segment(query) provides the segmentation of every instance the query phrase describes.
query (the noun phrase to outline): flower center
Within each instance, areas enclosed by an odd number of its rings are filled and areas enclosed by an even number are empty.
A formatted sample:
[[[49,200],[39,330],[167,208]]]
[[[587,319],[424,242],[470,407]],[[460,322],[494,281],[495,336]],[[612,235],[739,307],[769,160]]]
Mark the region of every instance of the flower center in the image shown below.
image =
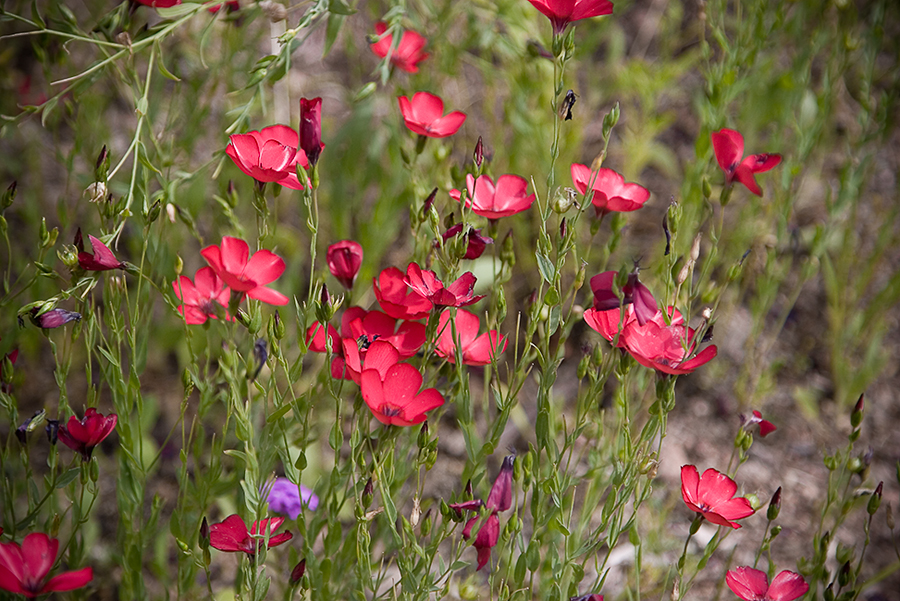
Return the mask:
[[[391,405],[385,404],[381,411],[384,416],[389,417],[399,416],[402,411],[400,408],[395,407]]]

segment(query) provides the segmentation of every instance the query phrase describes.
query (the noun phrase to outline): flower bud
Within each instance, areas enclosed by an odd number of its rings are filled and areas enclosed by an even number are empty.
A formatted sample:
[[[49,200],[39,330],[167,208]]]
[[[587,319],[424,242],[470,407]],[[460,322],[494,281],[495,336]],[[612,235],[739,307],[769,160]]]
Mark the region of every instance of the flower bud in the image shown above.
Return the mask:
[[[321,141],[321,110],[322,98],[310,99],[300,98],[300,111],[299,146],[305,153],[310,166],[315,168],[324,145]]]
[[[483,141],[482,136],[479,136],[473,153],[473,160],[476,166],[479,168],[483,165],[484,155]]]
[[[773,539],[779,535],[782,530],[782,526],[780,525],[776,525],[771,529],[770,534],[770,539]]]
[[[201,522],[199,533],[199,545],[201,549],[209,548],[210,538],[210,529],[208,523],[207,518],[204,516]]]
[[[690,251],[690,257],[692,262],[696,262],[698,260],[700,251],[700,246],[702,237],[702,233],[698,233],[695,237]]]
[[[373,94],[377,89],[377,84],[374,82],[369,82],[362,87],[353,97],[353,102],[356,103],[360,102],[364,100]]]
[[[613,108],[604,117],[602,125],[602,133],[604,140],[608,140],[612,130],[618,122],[620,115],[620,106],[617,101]]]
[[[585,378],[590,367],[591,361],[590,352],[589,352],[583,356],[579,362],[577,369],[576,375],[579,380]]]
[[[104,144],[95,163],[95,177],[98,182],[106,182],[108,179],[108,174],[110,163],[110,155],[107,146]]]
[[[867,512],[870,516],[874,515],[877,511],[880,505],[882,499],[883,489],[883,481],[880,481],[876,488],[874,492],[871,496],[867,505]]]
[[[147,215],[147,223],[150,224],[154,223],[158,218],[160,214],[161,210],[161,204],[160,200],[156,200],[151,206],[148,210]]]
[[[306,569],[306,558],[300,560],[296,566],[292,569],[290,577],[290,581],[292,585],[298,585],[305,573]]]
[[[373,499],[374,493],[374,484],[371,476],[367,481],[364,487],[362,495],[362,504],[364,508],[368,509]]]
[[[680,286],[686,281],[690,273],[691,268],[693,267],[693,261],[688,261],[683,265],[676,278],[676,284]]]
[[[767,520],[772,521],[776,519],[780,511],[782,487],[779,487],[775,492],[772,497],[769,504],[767,511]]]
[[[823,593],[823,597],[824,601],[834,601],[835,598],[833,590],[833,583],[830,583],[827,587]]]
[[[851,573],[851,569],[850,562],[846,561],[842,566],[838,573],[838,581],[839,587],[843,588],[849,584],[850,580]]]
[[[435,200],[439,188],[435,187],[424,201],[423,206],[422,217],[426,218],[428,217]]]
[[[701,182],[701,186],[703,197],[707,200],[711,198],[712,190],[709,178],[704,176]]]
[[[853,428],[858,428],[862,420],[864,412],[864,393],[859,397],[851,414],[851,424]]]
[[[45,429],[48,438],[48,442],[52,445],[56,445],[58,439],[58,435],[59,421],[55,420],[48,419]]]
[[[0,197],[0,212],[5,211],[13,202],[15,198],[17,189],[17,181],[14,180]]]

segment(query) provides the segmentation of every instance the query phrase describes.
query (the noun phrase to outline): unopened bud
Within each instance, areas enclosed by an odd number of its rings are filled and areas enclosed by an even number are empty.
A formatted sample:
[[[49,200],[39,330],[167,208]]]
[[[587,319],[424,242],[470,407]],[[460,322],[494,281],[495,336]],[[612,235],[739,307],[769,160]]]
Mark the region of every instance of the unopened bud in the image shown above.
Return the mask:
[[[700,251],[700,246],[702,237],[702,233],[698,233],[694,239],[690,252],[690,257],[692,262],[696,262],[698,260]]]
[[[362,503],[364,508],[368,509],[372,501],[374,493],[374,485],[373,481],[370,477],[367,481],[364,487],[362,495]]]
[[[704,199],[708,199],[711,198],[712,190],[710,182],[708,177],[703,177],[701,184],[702,192]]]
[[[96,180],[100,182],[106,182],[108,178],[108,172],[110,164],[110,157],[107,146],[105,144],[101,150],[95,163],[95,172]],[[129,43],[124,45],[130,45],[130,38]]]
[[[473,160],[476,166],[480,168],[482,165],[484,158],[483,140],[481,136],[479,136],[474,151],[473,156]]]
[[[782,487],[779,487],[775,492],[772,497],[769,504],[767,512],[767,519],[771,521],[776,519],[779,513],[781,504],[781,499]]]
[[[504,238],[501,245],[500,256],[502,262],[511,267],[515,265],[516,260],[512,230],[510,229]]]
[[[882,499],[883,489],[883,481],[880,481],[870,498],[867,507],[867,511],[870,516],[876,513],[880,505]]]
[[[417,437],[417,445],[420,449],[424,448],[428,446],[429,438],[429,430],[428,426],[427,422],[423,422]]]
[[[423,206],[423,219],[428,217],[435,200],[438,189],[436,186],[425,200]]]
[[[207,518],[204,516],[201,522],[199,533],[199,546],[202,548],[206,548],[209,546],[210,538],[210,529],[208,523]]]
[[[567,234],[567,222],[565,218],[565,217],[561,220],[560,227],[560,235],[561,239],[565,239]]]
[[[776,525],[771,529],[770,534],[770,539],[773,539],[779,535],[782,530],[782,526],[780,525]]]
[[[290,576],[290,580],[293,585],[299,584],[302,578],[305,573],[306,567],[306,561],[304,557],[293,569]]]
[[[149,209],[147,213],[147,220],[148,224],[153,223],[157,220],[160,214],[161,210],[161,204],[158,199]]]
[[[688,261],[683,265],[678,274],[676,278],[676,284],[680,286],[686,281],[689,276],[691,268],[693,267],[693,261]]]
[[[838,574],[838,585],[842,588],[848,585],[850,581],[851,569],[850,562],[846,561],[842,566]]]
[[[610,112],[605,115],[602,124],[602,133],[604,139],[608,139],[612,130],[618,122],[620,115],[620,104],[617,102]]]
[[[17,189],[17,181],[14,180],[8,187],[0,198],[0,212],[4,211],[7,208],[12,204],[15,198]]]
[[[864,411],[864,402],[865,394],[861,394],[856,403],[853,411],[851,414],[851,424],[853,428],[857,428],[860,424],[863,417]]]
[[[578,365],[576,375],[579,380],[583,379],[587,374],[591,365],[591,361],[590,352],[583,356]]]

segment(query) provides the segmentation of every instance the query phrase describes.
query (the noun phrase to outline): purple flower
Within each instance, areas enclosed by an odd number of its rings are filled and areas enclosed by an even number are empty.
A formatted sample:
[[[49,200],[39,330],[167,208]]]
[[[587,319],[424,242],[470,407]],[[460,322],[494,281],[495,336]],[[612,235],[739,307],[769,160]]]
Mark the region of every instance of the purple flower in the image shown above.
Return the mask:
[[[320,500],[312,491],[301,485],[299,487],[286,478],[276,478],[269,492],[267,500],[271,511],[288,515],[292,519],[297,519],[304,507],[314,511],[317,507]]]

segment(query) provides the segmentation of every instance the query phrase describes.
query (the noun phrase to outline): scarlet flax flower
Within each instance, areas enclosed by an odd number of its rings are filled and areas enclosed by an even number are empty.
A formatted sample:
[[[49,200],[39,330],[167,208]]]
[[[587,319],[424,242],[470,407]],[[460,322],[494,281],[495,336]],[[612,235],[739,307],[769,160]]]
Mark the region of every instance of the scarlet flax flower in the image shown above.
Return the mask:
[[[504,351],[508,341],[495,330],[491,330],[478,336],[480,325],[478,316],[459,308],[453,321],[463,363],[467,365],[485,365],[491,363],[492,359]],[[456,360],[457,341],[454,337],[451,325],[451,310],[445,310],[440,316],[438,330],[439,334],[435,350],[436,354],[452,363]]]
[[[640,209],[649,199],[650,193],[646,188],[635,183],[626,183],[623,176],[611,169],[601,168],[595,171],[584,165],[575,163],[571,167],[571,174],[574,186],[580,194],[589,196],[598,216],[611,212],[628,212]]]
[[[309,162],[304,151],[298,148],[300,143],[298,132],[292,128],[284,125],[273,125],[258,131],[252,131],[245,134],[235,134],[230,137],[230,142],[226,149],[226,153],[234,162],[242,172],[260,182],[274,182],[291,189],[300,190],[304,189],[304,184],[297,179],[296,169],[297,165],[306,168]]]
[[[513,467],[515,456],[511,455],[504,458],[501,469],[485,503],[479,500],[449,505],[457,511],[464,510],[477,510],[484,505],[491,512],[479,529],[473,544],[477,551],[477,559],[478,563],[476,571],[482,569],[487,563],[490,558],[491,549],[498,543],[500,526],[498,512],[507,510],[511,507]],[[472,517],[467,523],[463,531],[463,537],[467,539],[471,538],[472,530],[479,520],[479,517]]]
[[[352,289],[363,260],[363,253],[362,246],[357,242],[350,240],[344,240],[328,246],[326,260],[330,272],[347,290]]]
[[[118,260],[109,248],[98,239],[90,234],[88,236],[93,252],[89,253],[83,250],[81,240],[81,231],[79,229],[76,235],[76,246],[79,248],[78,261],[80,267],[88,271],[100,271],[124,268],[124,263]]]
[[[754,511],[748,500],[742,497],[732,498],[737,490],[737,485],[732,479],[712,468],[708,469],[699,477],[697,467],[691,465],[684,465],[681,471],[682,492],[683,500],[690,509],[700,514],[710,522],[722,526],[728,526],[736,529],[742,526],[734,521],[753,515]]]
[[[757,410],[752,410],[752,416],[748,418],[742,415],[741,419],[743,423],[748,429],[754,425],[759,424],[760,437],[764,437],[773,432],[778,428],[768,420],[763,419],[761,412]]]
[[[0,543],[0,589],[30,598],[54,592],[61,592],[73,590],[86,586],[93,578],[93,571],[91,567],[86,567],[79,570],[64,572],[48,579],[49,573],[56,561],[59,548],[59,541],[43,533],[34,532],[27,535],[23,540],[21,546],[15,542]]]
[[[409,263],[405,282],[411,289],[430,301],[433,305],[441,307],[460,307],[472,304],[484,297],[484,295],[475,296],[473,292],[476,279],[472,272],[467,272],[446,287],[433,271],[421,269],[417,263]]]
[[[265,539],[265,535],[269,533],[268,549],[283,544],[292,538],[292,534],[288,531],[276,535],[271,533],[277,530],[286,519],[281,517],[264,519],[253,523],[249,532],[243,519],[237,514],[232,514],[221,522],[210,526],[209,544],[214,548],[228,552],[243,552],[254,556],[261,542]]]
[[[391,53],[391,47],[393,43],[393,38],[391,34],[386,34],[387,26],[385,22],[379,22],[375,24],[376,34],[381,37],[370,45],[371,50],[381,58],[386,58],[390,52],[390,62],[401,70],[412,73],[418,72],[418,63],[428,58],[429,54],[423,51],[426,41],[425,37],[414,31],[404,31],[397,46]]]
[[[218,306],[227,307],[230,295],[230,290],[215,273],[212,268],[207,266],[200,269],[196,273],[193,282],[186,276],[180,276],[173,284],[174,293],[183,303],[177,310],[185,317],[186,324],[203,324],[210,318],[217,319]]]
[[[635,319],[624,326],[621,336],[624,346],[637,362],[658,372],[673,375],[680,375],[689,373],[713,359],[717,354],[717,346],[710,345],[696,352],[700,342],[695,329],[681,324],[666,324],[662,313],[658,312],[654,318],[641,326],[634,311]],[[673,308],[669,307],[670,315]]]
[[[726,584],[736,595],[745,601],[793,601],[803,596],[810,587],[800,574],[785,570],[776,575],[770,585],[765,572],[749,567],[738,567],[733,570],[729,570],[726,575]]]
[[[491,219],[497,219],[515,214],[530,209],[536,198],[535,194],[527,195],[528,182],[520,176],[508,174],[500,176],[495,183],[488,175],[482,175],[476,179],[469,173],[466,179],[467,189],[466,206],[478,215]],[[461,192],[455,189],[450,191],[450,196],[459,202],[461,198]]]
[[[717,162],[725,173],[727,185],[731,185],[735,180],[745,185],[750,192],[758,196],[762,196],[762,190],[755,179],[755,174],[771,170],[781,162],[782,158],[781,154],[763,153],[743,157],[744,149],[744,137],[738,132],[727,128],[711,134],[712,143]]]
[[[411,100],[404,96],[398,98],[400,110],[406,126],[413,132],[426,137],[439,138],[447,137],[456,133],[462,125],[466,118],[466,114],[460,111],[454,111],[444,116],[444,104],[441,98],[427,92],[416,92]]]
[[[411,289],[405,282],[405,274],[394,266],[382,271],[377,278],[373,278],[373,291],[383,312],[392,317],[400,319],[417,319],[427,316],[432,308],[432,303],[416,291]]]
[[[351,340],[363,350],[376,341],[389,343],[398,351],[401,358],[406,359],[416,354],[426,341],[426,330],[423,324],[413,321],[404,320],[399,323],[397,319],[379,311],[367,311],[359,307],[349,307],[344,313],[341,322],[341,335],[344,340]]]
[[[321,107],[322,101],[321,97],[311,99],[301,98],[300,103],[300,110],[299,147],[306,156],[310,165],[315,166],[325,145],[321,141]]]
[[[569,23],[587,18],[612,14],[613,10],[613,3],[608,0],[529,0],[533,6],[550,19],[554,35],[559,35],[564,31]]]
[[[58,439],[67,446],[81,454],[84,461],[89,461],[95,446],[108,437],[115,427],[117,422],[117,415],[112,413],[106,416],[100,413],[94,408],[88,408],[80,421],[74,416],[70,417],[66,425],[60,425],[58,429]]]
[[[212,245],[201,250],[201,255],[205,258],[216,275],[233,291],[268,304],[277,305],[285,305],[290,301],[286,296],[265,286],[281,276],[285,269],[284,260],[270,251],[263,249],[250,256],[249,247],[245,241],[225,235],[220,245]]]
[[[369,368],[363,370],[360,377],[360,385],[363,399],[376,419],[386,425],[408,426],[421,423],[426,420],[426,413],[444,404],[444,398],[435,388],[420,390],[423,380],[422,374],[413,366],[406,363],[398,363],[387,369],[383,377],[378,370]]]

